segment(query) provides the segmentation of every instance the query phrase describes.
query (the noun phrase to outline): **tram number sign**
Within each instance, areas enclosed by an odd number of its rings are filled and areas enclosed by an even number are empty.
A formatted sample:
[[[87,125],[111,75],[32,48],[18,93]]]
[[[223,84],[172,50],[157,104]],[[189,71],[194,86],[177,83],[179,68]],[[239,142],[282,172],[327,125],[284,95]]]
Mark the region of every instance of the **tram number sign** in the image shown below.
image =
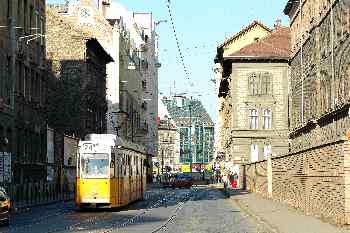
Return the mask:
[[[90,151],[90,152],[94,150],[95,146],[95,144],[94,144],[88,143],[90,144],[83,144],[83,150],[86,151]]]

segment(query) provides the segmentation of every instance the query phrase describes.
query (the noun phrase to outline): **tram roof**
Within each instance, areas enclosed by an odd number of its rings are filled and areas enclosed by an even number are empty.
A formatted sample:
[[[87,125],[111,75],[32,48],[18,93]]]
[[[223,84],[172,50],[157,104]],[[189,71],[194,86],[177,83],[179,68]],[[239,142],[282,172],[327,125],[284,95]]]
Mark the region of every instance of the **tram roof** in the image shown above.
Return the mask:
[[[112,134],[89,134],[85,136],[85,141],[101,141],[105,143],[106,144],[116,145],[121,147],[122,148],[137,151],[141,153],[145,153],[145,148],[142,146],[132,142],[124,140],[120,137],[116,135]]]

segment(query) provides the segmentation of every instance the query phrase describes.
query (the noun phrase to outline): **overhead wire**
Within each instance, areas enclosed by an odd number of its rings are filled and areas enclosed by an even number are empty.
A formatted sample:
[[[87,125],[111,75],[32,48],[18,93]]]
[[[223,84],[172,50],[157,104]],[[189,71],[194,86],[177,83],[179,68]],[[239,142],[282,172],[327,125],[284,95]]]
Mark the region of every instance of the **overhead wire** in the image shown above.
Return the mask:
[[[191,76],[191,72],[189,70],[188,66],[186,65],[184,55],[188,56],[199,55],[198,52],[201,53],[201,50],[207,48],[211,46],[216,47],[218,43],[208,44],[203,43],[203,44],[199,43],[189,47],[187,47],[183,50],[181,49],[181,45],[180,41],[175,25],[174,15],[172,11],[171,4],[170,0],[166,0],[166,5],[173,35],[175,39],[177,51],[178,51],[178,55],[177,59],[179,64],[182,68],[186,78],[189,84],[189,88],[184,92],[191,94],[191,95],[195,93],[197,91],[192,90],[188,90],[193,88],[194,85],[190,77]],[[190,54],[189,52],[190,48],[192,51],[193,49],[198,51],[194,54]],[[208,54],[210,53],[212,52],[208,52]],[[202,91],[201,92],[203,95]]]
[[[176,31],[175,26],[173,14],[172,15],[171,9],[170,0],[166,0],[166,4],[168,11],[169,17],[172,27],[173,34],[176,42],[177,49],[179,54],[180,62],[182,66],[185,76],[189,82],[190,84],[191,87],[192,85],[190,82],[190,77],[188,69],[185,63],[183,53],[180,46],[179,38]]]

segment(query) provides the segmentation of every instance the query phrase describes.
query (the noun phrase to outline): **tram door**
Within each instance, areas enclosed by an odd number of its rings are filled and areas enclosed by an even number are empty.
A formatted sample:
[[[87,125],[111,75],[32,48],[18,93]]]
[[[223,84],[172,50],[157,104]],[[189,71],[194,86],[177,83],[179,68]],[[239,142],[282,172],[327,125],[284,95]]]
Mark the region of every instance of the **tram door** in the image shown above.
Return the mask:
[[[110,166],[110,190],[111,202],[111,206],[117,206],[118,188],[117,184],[118,185],[116,169],[116,160],[115,151],[112,151],[111,155]]]

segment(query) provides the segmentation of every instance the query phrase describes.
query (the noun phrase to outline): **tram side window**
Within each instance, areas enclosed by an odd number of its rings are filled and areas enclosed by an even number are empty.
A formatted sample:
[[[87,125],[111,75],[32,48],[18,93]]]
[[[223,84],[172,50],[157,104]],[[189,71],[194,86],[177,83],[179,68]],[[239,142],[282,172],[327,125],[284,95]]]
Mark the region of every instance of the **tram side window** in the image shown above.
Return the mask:
[[[122,160],[122,156],[119,152],[118,155],[118,156],[116,160],[117,162],[117,169],[116,173],[118,177],[122,176],[122,167],[123,169]]]
[[[132,156],[129,156],[129,175],[132,176],[133,176],[133,167],[132,160]]]
[[[77,177],[80,177],[80,155],[81,154],[77,153]]]
[[[110,171],[110,176],[112,179],[115,175],[115,168],[116,170],[115,166],[116,168],[115,163],[115,153],[112,153],[111,156]]]
[[[124,154],[123,160],[123,164],[124,168],[123,166],[124,172],[124,176],[126,176],[126,169],[127,171],[126,167],[127,167],[126,161],[126,157]]]
[[[136,159],[136,174],[139,175],[139,160],[137,156]]]

